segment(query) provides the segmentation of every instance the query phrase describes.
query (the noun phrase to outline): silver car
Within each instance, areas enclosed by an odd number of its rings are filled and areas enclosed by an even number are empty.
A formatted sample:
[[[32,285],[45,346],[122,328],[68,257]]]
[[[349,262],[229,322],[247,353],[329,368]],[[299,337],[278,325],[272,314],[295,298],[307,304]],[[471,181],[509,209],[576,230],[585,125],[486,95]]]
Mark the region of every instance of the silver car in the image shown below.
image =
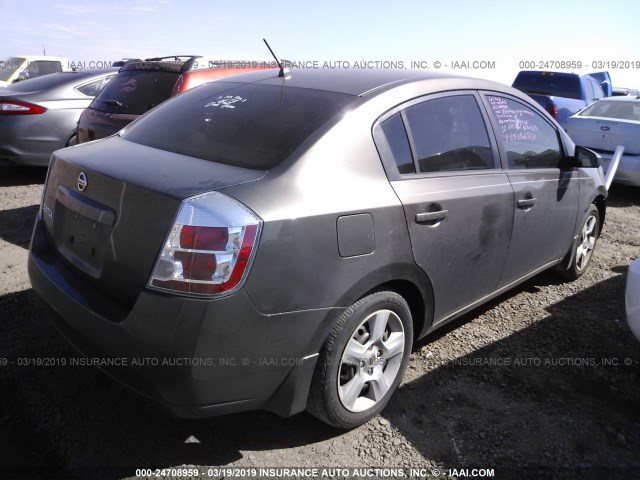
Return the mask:
[[[35,292],[45,301],[59,330],[101,368],[180,416],[199,417],[260,408],[290,416],[306,409],[330,425],[353,429],[382,411],[403,377],[414,341],[551,266],[571,280],[585,273],[604,221],[606,191],[595,153],[576,147],[555,121],[524,93],[493,82],[419,71],[294,71],[259,71],[205,84],[167,101],[111,137],[54,152],[29,253],[29,274]]]
[[[618,146],[625,147],[613,180],[617,183],[640,187],[640,97],[618,96],[599,100],[567,120],[567,132],[576,144],[593,149],[600,156],[603,169],[607,172],[614,156],[614,152]]]
[[[79,117],[106,83],[117,73],[117,69],[55,73],[17,83],[0,90],[0,162],[33,166],[47,166],[53,151],[76,143],[76,130]]]

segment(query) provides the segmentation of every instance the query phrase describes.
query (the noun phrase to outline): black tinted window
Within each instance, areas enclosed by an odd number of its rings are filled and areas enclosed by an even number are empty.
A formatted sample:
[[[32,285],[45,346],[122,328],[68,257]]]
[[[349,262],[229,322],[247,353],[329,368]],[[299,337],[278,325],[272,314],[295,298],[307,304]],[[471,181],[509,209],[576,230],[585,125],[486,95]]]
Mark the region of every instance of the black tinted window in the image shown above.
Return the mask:
[[[178,79],[179,73],[175,72],[143,71],[121,71],[109,82],[91,104],[91,108],[102,111],[113,113],[124,113],[141,115],[170,97],[173,87]]]
[[[513,87],[529,94],[536,94],[562,97],[567,98],[580,99],[581,91],[580,80],[578,76],[572,75],[544,74],[535,72],[528,74],[519,74],[514,82]]]
[[[396,114],[384,122],[381,126],[398,169],[399,173],[404,174],[415,173],[415,167],[405,128],[400,114]]]
[[[214,82],[186,92],[172,99],[128,127],[123,135],[125,139],[152,147],[230,165],[263,170],[272,168],[284,160],[302,143],[332,117],[344,110],[356,100],[353,96],[317,90],[254,84],[238,84],[222,82]]]
[[[418,165],[421,172],[427,172],[493,168],[491,149],[485,124],[475,99],[470,95],[460,95],[429,100],[407,108],[405,112],[410,133],[418,160]]]
[[[500,136],[504,145],[506,152],[509,168],[558,168],[563,157],[556,129],[549,124],[541,115],[523,104],[503,97],[493,96],[487,96],[493,115],[498,123]]]

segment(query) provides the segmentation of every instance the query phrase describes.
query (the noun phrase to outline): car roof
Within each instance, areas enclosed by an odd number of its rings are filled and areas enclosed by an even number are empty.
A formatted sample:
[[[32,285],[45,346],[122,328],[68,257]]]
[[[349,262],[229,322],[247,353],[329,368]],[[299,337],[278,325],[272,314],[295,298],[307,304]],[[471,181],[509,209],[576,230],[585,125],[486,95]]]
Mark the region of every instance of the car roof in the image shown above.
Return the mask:
[[[15,83],[4,88],[0,92],[1,96],[6,96],[22,94],[33,94],[55,90],[59,90],[67,88],[72,88],[76,86],[108,74],[117,74],[118,68],[113,69],[88,70],[64,72],[59,72],[41,76]]]
[[[121,71],[156,71],[185,73],[185,72],[216,68],[255,68],[262,67],[267,68],[268,62],[253,60],[227,60],[195,55],[172,55],[172,56],[148,58],[144,60],[129,60],[122,65]]]
[[[543,76],[568,77],[577,78],[585,76],[589,76],[589,74],[579,74],[571,72],[544,71],[530,70],[523,70],[518,73],[518,76]]]
[[[147,58],[143,60],[135,58],[119,61],[123,63],[121,71],[156,71],[176,73],[180,73],[194,69],[205,67],[208,63],[214,60],[198,55],[185,54],[187,55],[173,55],[153,57]]]
[[[131,61],[126,63],[120,68],[120,72],[131,71],[151,71],[177,73],[181,73],[183,70],[185,62],[178,60],[171,61],[167,60],[146,60],[142,61]]]
[[[50,61],[61,61],[66,62],[67,58],[56,56],[31,55],[16,55],[12,57],[15,58],[23,58],[26,60]]]
[[[624,96],[617,96],[605,97],[601,99],[598,100],[598,102],[632,102],[637,103],[635,102],[640,102],[640,98],[636,96],[628,95]]]
[[[216,57],[198,56],[199,57],[194,57],[192,61],[185,62],[185,71],[194,71],[206,69],[223,68],[234,68],[267,67],[266,66],[275,67],[275,61],[270,62],[262,60],[246,59],[221,59]]]
[[[285,69],[284,81],[287,86],[328,91],[357,96],[366,96],[379,93],[401,85],[427,80],[460,79],[466,79],[470,85],[466,88],[476,88],[472,85],[477,81],[477,88],[497,88],[501,90],[507,87],[498,83],[432,71],[393,69],[341,69],[295,69],[289,70]],[[238,83],[259,83],[263,84],[281,86],[284,78],[278,76],[279,71],[271,69],[241,74],[219,81]]]

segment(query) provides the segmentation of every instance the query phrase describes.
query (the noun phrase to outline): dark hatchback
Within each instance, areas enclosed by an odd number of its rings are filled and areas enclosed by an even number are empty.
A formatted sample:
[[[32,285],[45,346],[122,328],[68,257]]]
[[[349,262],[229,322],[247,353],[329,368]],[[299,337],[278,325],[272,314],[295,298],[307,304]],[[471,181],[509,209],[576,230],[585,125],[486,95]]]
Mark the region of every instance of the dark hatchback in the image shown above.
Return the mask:
[[[103,370],[180,415],[194,417],[263,408],[288,416],[306,409],[335,427],[352,428],[380,413],[404,376],[413,341],[551,266],[572,280],[586,271],[604,220],[606,193],[602,172],[593,153],[575,146],[554,120],[527,96],[511,88],[488,81],[408,71],[301,71],[279,77],[275,72],[256,72],[204,85],[171,99],[112,137],[54,152],[30,248],[29,273],[33,288],[44,301],[60,331],[85,354],[100,358]]]
[[[125,63],[111,83],[106,87],[82,113],[78,121],[77,130],[78,143],[84,143],[112,135],[157,105],[172,97],[203,83],[250,71],[272,68],[263,62],[210,60],[199,56],[173,56],[153,58],[142,61],[129,61]]]
[[[180,61],[151,61],[127,62],[113,79],[82,113],[77,124],[77,135],[79,144],[112,135],[155,106],[170,98],[173,88],[181,74],[184,63]]]

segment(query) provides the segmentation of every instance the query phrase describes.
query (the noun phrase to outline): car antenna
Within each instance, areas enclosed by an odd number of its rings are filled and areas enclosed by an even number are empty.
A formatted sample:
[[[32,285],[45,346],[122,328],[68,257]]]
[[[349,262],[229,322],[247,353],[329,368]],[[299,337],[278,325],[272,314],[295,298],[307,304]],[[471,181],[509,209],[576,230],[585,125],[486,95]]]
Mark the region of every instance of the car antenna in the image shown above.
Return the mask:
[[[268,43],[266,39],[263,38],[263,40],[270,52],[274,58],[277,64],[280,69],[278,76],[279,77],[283,77],[285,76],[284,69],[283,65],[279,59],[278,59]]]

